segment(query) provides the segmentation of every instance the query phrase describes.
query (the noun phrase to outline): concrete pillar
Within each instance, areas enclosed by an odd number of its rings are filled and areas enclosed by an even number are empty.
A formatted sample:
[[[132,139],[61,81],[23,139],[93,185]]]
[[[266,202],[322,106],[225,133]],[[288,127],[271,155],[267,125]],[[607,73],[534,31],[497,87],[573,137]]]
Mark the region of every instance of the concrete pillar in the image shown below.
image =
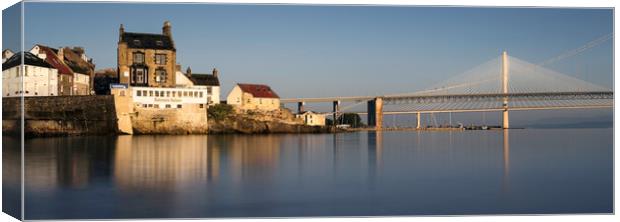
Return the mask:
[[[367,103],[367,122],[368,126],[375,126],[376,124],[376,117],[375,112],[376,114],[376,109],[375,100],[373,99],[374,100],[369,100]]]
[[[382,130],[383,120],[383,98],[379,97],[375,98],[375,129],[378,130]]]
[[[337,117],[339,110],[340,101],[333,101],[333,122],[335,127],[337,124]]]
[[[420,129],[421,127],[421,123],[420,125],[421,121],[421,113],[419,112],[418,111],[416,115],[417,117],[417,122],[416,129]]]
[[[300,113],[301,113],[305,111],[304,108],[305,102],[301,101],[303,102],[298,102],[297,107],[298,105],[297,109],[298,107],[297,112]]]
[[[509,69],[509,65],[508,56],[506,51],[505,50],[502,54],[502,93],[504,94],[508,94],[508,85]],[[509,128],[509,123],[508,102],[508,97],[504,95],[503,102],[503,123],[502,121],[503,126],[501,126],[505,129]]]

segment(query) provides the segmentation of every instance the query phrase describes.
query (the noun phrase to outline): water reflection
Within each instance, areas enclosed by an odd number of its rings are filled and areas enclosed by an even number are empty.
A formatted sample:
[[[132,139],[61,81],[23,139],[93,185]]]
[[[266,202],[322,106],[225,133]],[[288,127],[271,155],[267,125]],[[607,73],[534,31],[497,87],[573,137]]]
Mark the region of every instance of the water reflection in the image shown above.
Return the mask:
[[[275,135],[155,136],[77,137],[27,139],[25,151],[26,159],[27,219],[77,218],[276,216],[380,215],[424,214],[606,212],[611,208],[612,178],[612,129],[596,130],[548,130],[534,131],[522,130],[446,132],[365,132],[338,134]],[[6,162],[19,161],[19,152],[3,149]],[[3,142],[12,143],[9,139],[3,138]]]
[[[504,192],[508,192],[509,191],[509,187],[510,169],[510,150],[509,133],[509,129],[503,129],[503,182],[503,188]]]

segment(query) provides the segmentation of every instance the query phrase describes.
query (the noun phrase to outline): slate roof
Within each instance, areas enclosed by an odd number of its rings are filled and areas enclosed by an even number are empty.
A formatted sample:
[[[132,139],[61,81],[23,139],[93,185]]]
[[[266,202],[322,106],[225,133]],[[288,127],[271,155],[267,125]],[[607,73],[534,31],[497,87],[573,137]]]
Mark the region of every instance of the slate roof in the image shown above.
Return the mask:
[[[254,97],[259,98],[279,98],[279,97],[269,86],[260,84],[243,84],[239,83],[241,84],[237,84],[241,89],[244,92],[252,94]]]
[[[125,42],[129,48],[152,49],[158,49],[175,50],[174,44],[171,38],[168,36],[160,34],[142,33],[123,32],[121,36],[121,42]]]
[[[52,68],[52,66],[46,62],[35,55],[29,52],[25,52],[24,55],[24,64],[29,65],[37,66],[41,67]],[[11,57],[6,60],[2,65],[2,69],[3,71],[7,69],[12,68],[21,64],[21,52],[17,52],[19,53],[16,53]]]
[[[217,76],[210,74],[198,74],[193,73],[187,77],[191,80],[194,85],[213,86],[220,86],[219,78]]]

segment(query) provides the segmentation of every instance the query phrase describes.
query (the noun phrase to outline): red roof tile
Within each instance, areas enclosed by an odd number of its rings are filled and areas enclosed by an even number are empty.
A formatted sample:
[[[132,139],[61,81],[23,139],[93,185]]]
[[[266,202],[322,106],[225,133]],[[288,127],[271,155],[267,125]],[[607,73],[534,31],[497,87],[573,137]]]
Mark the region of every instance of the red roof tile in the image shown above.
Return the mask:
[[[237,84],[241,89],[244,92],[252,94],[254,97],[261,98],[279,98],[279,97],[270,87],[266,85],[254,84]]]
[[[73,71],[62,61],[52,49],[46,46],[40,45],[38,45],[39,47],[46,55],[45,61],[51,65],[58,70],[58,73],[61,74],[73,75]]]

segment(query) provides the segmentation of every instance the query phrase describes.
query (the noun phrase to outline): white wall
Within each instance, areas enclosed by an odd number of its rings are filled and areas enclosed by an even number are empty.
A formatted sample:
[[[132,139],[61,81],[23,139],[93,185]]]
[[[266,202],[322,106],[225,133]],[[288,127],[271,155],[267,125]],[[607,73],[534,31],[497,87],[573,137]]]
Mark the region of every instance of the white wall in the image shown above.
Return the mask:
[[[57,70],[52,68],[25,65],[24,67],[26,75],[23,78],[23,90],[20,90],[22,86],[21,85],[22,77],[17,73],[20,73],[20,65],[3,71],[3,82],[2,87],[3,97],[15,97],[23,95],[19,92],[22,91],[24,96],[58,96],[58,77]]]
[[[188,88],[166,88],[144,87],[130,87],[131,95],[134,103],[139,106],[144,107],[144,105],[155,108],[155,104],[157,104],[158,108],[167,108],[165,105],[171,105],[168,108],[177,108],[180,104],[182,108],[184,104],[202,104],[206,105],[208,93],[206,89]]]

